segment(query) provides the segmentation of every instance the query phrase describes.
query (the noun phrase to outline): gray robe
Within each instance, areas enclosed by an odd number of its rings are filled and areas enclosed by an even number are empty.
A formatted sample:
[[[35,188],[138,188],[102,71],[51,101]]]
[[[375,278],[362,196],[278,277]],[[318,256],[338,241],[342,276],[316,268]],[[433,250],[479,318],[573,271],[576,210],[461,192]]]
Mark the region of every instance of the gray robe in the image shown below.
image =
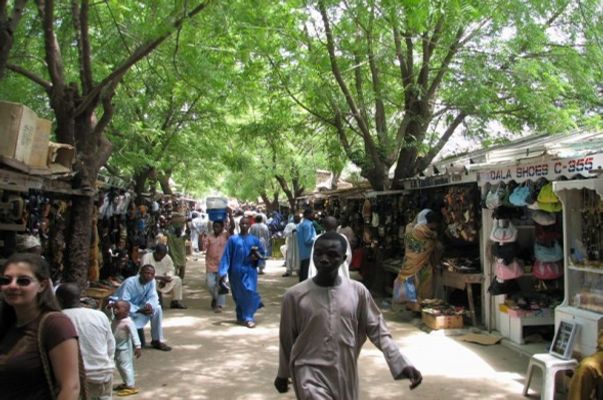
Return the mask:
[[[343,278],[338,285],[331,287],[320,287],[310,279],[304,281],[287,290],[284,296],[281,313],[280,328],[280,347],[278,376],[282,378],[291,377],[296,395],[298,399],[324,399],[353,400],[358,398],[358,383],[357,360],[363,345],[368,337],[374,345],[382,351],[394,378],[399,376],[403,368],[410,364],[401,353],[388,330],[380,311],[366,288],[358,282]]]

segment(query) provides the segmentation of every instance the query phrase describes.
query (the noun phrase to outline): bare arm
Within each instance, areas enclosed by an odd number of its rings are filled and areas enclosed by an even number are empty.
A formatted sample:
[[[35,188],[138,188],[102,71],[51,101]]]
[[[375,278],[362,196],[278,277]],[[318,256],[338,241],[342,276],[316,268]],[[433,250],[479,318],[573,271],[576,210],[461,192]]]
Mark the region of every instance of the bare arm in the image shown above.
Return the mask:
[[[57,384],[60,389],[57,400],[76,400],[79,398],[80,390],[78,356],[78,343],[75,337],[62,342],[49,351],[49,358]]]

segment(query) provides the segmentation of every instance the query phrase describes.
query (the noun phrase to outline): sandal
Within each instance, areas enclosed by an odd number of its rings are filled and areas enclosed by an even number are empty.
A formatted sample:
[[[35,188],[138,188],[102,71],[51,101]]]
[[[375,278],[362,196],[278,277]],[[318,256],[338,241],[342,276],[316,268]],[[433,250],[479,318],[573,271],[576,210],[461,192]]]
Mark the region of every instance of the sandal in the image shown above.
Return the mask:
[[[133,395],[139,393],[139,389],[132,387],[125,387],[117,392],[117,396],[122,397]]]
[[[127,386],[125,383],[121,383],[113,386],[113,391],[119,391],[124,389],[128,387]]]
[[[250,328],[255,328],[256,324],[255,322],[251,321],[246,321],[244,324],[246,327],[252,329]]]

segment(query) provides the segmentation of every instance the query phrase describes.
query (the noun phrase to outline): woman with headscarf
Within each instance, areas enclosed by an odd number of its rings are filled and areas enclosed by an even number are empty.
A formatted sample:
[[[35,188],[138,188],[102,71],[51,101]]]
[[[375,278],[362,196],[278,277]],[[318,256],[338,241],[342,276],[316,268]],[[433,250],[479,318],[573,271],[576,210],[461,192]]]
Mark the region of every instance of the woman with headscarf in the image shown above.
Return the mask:
[[[404,260],[397,278],[401,283],[412,277],[416,288],[417,300],[418,305],[422,299],[432,298],[434,291],[433,283],[434,267],[438,259],[441,254],[440,245],[437,239],[437,228],[439,221],[439,215],[429,209],[424,209],[417,215],[416,220],[407,225],[405,233],[405,253]]]

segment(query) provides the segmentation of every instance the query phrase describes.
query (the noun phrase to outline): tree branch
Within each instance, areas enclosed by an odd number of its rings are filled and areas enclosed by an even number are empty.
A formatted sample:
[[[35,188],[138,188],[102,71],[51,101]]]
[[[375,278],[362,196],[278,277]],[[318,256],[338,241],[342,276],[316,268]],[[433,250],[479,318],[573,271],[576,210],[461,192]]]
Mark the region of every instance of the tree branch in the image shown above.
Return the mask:
[[[80,78],[82,86],[82,90],[84,94],[89,92],[93,86],[91,59],[91,53],[89,37],[89,0],[81,0],[81,8],[78,4],[78,0],[72,0],[72,17],[78,50],[80,73]]]
[[[64,75],[64,68],[60,49],[53,25],[54,21],[54,4],[53,0],[36,0],[36,2],[43,25],[45,50],[45,56],[49,73],[53,87],[57,88],[62,86],[65,84]]]
[[[43,87],[46,92],[52,91],[52,83],[47,81],[35,74],[19,66],[11,64],[7,64],[7,69],[8,69],[25,77]]]
[[[430,149],[425,156],[418,160],[416,164],[417,166],[415,171],[418,173],[427,167],[431,162],[436,155],[441,151],[444,146],[449,140],[457,128],[463,121],[467,116],[464,112],[460,112],[455,118],[442,135],[435,146]]]
[[[455,35],[455,39],[450,46],[446,55],[443,60],[437,73],[426,92],[424,99],[425,102],[429,102],[432,98],[437,90],[445,74],[448,70],[449,65],[455,55],[460,47],[460,41],[464,31],[463,28],[460,28]]]
[[[357,123],[366,141],[372,143],[372,139],[370,135],[370,131],[366,123],[363,119],[357,106],[344,80],[338,65],[335,53],[335,47],[334,40],[325,6],[324,1],[320,0],[318,2],[319,10],[321,14],[327,40],[327,46],[332,72],[352,112],[353,116]]]
[[[127,71],[134,65],[149,54],[171,35],[175,31],[183,24],[185,20],[193,17],[205,9],[213,0],[206,0],[175,21],[171,25],[171,29],[156,38],[145,43],[136,48],[132,54],[116,68],[87,94],[82,102],[76,109],[75,114],[79,115],[91,105],[95,99],[105,87],[115,82],[119,83]]]
[[[372,84],[375,95],[375,125],[378,136],[382,139],[386,137],[387,133],[387,124],[383,99],[382,86],[379,71],[375,59],[373,48],[372,34],[373,26],[374,9],[372,9],[371,18],[370,17],[369,27],[366,32],[367,48],[368,57],[372,80]]]

